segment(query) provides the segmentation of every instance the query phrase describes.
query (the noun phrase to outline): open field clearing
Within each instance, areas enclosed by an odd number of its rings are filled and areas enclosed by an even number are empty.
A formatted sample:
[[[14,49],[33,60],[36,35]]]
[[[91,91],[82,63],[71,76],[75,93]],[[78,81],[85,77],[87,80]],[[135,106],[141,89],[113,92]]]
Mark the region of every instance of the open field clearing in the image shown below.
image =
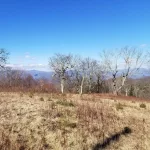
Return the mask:
[[[70,95],[64,96],[53,94],[35,94],[31,93],[27,94],[21,93],[0,93],[0,98],[0,150],[74,150],[99,150],[103,149],[110,150],[150,150],[150,103],[142,101],[128,101],[116,99],[114,98],[106,99],[100,96],[91,96],[86,95],[81,97],[77,95]]]

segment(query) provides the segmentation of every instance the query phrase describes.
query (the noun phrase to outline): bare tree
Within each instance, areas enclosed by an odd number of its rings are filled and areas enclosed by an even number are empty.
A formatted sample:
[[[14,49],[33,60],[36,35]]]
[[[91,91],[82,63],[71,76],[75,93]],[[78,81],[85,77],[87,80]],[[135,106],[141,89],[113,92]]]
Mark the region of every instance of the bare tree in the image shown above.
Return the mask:
[[[19,70],[13,70],[12,68],[8,67],[6,67],[5,71],[6,69],[6,81],[8,81],[8,83],[9,87],[15,86],[13,87],[20,85],[22,79],[23,73],[23,71]]]
[[[53,75],[59,77],[61,86],[61,92],[64,93],[64,88],[66,77],[66,75],[67,71],[71,70],[74,67],[73,62],[73,56],[69,54],[67,55],[59,54],[55,54],[54,56],[49,59],[49,65],[51,69],[56,73]]]
[[[112,85],[113,93],[116,95],[122,88],[125,84],[126,80],[133,75],[138,72],[138,71],[142,66],[145,62],[146,60],[146,56],[145,58],[144,52],[138,50],[138,49],[130,47],[125,47],[117,51],[117,50],[114,52],[109,52],[103,51],[102,55],[101,53],[101,58],[104,64],[107,69],[108,75],[110,75],[112,79]]]
[[[96,69],[97,61],[93,59],[90,59],[89,57],[85,59],[86,67],[86,71],[87,69],[86,75],[88,86],[88,92],[91,93],[92,91],[92,84],[94,80],[94,73]]]
[[[100,88],[102,88],[102,87],[105,82],[105,73],[106,75],[105,67],[101,65],[101,64],[97,62],[95,65],[94,76],[95,74],[96,84],[96,92],[99,93],[100,93]],[[104,92],[104,89],[103,90]]]
[[[83,88],[86,77],[87,72],[86,68],[87,70],[86,66],[86,62],[83,60],[81,60],[79,66],[79,72],[81,76],[81,80],[80,89],[80,94],[83,94]]]
[[[87,58],[83,58],[85,59],[78,57],[74,70],[74,79],[76,80],[76,84],[79,88],[78,87],[78,92],[81,94],[83,94],[83,90],[85,90],[89,92],[90,94],[94,88],[94,84],[96,80],[96,75],[98,75],[98,71],[101,71],[99,70],[98,69],[98,61],[90,58],[89,57]]]
[[[85,83],[87,80],[89,70],[88,65],[89,65],[88,62],[88,58],[82,59],[84,58],[78,57],[77,57],[76,61],[77,59],[76,64],[74,70],[74,74],[78,87],[79,85],[79,90],[78,90],[80,95],[84,94],[83,93],[83,91],[85,84]]]

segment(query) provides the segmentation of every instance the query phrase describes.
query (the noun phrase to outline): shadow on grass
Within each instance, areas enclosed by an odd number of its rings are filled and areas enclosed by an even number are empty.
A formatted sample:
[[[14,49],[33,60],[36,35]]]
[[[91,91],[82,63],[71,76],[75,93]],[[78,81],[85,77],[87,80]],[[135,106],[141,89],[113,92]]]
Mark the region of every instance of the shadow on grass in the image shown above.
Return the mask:
[[[112,142],[117,141],[119,140],[122,135],[125,135],[133,133],[132,132],[132,131],[129,127],[125,127],[122,131],[114,134],[110,137],[105,139],[102,143],[100,143],[96,144],[93,148],[93,150],[100,150],[104,149],[112,143]]]

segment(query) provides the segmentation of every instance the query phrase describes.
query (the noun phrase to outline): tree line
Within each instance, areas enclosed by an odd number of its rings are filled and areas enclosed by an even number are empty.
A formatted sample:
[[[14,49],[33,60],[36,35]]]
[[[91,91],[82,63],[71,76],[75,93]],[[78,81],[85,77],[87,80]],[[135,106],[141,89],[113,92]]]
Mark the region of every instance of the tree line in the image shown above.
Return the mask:
[[[134,95],[136,94],[131,94],[132,87],[131,83],[130,86],[128,83],[133,75],[137,74],[140,68],[148,66],[149,61],[148,58],[149,53],[138,49],[136,48],[126,46],[120,49],[113,51],[102,51],[99,56],[99,60],[96,60],[88,57],[86,58],[82,58],[79,56],[74,56],[70,54],[66,55],[62,54],[56,54],[49,59],[49,64],[50,68],[54,71],[54,77],[57,78],[60,83],[60,88],[62,93],[64,93],[64,91],[82,94],[85,93],[112,93],[115,95],[121,94],[128,95]]]
[[[16,70],[10,67],[7,67],[6,65],[9,57],[9,53],[4,49],[0,49],[0,91],[4,91],[9,92],[7,91],[13,92],[11,91],[19,92],[17,91],[24,92],[57,92],[53,83],[48,80],[43,78],[39,79],[34,79],[32,75],[28,74],[26,71],[22,70]]]
[[[112,93],[115,95],[122,94],[128,96],[145,97],[149,97],[146,91],[150,90],[149,89],[149,83],[148,85],[149,78],[137,79],[130,78],[138,73],[139,69],[143,67],[147,67],[149,63],[149,52],[142,51],[136,48],[126,46],[126,47],[112,51],[108,51],[104,50],[99,55],[99,59],[93,59],[89,57],[83,59],[81,56],[69,54],[55,54],[54,56],[50,57],[48,62],[50,70],[54,72],[53,77],[51,81],[44,79],[35,79],[24,71],[19,70],[15,70],[11,68],[4,66],[7,62],[9,54],[6,50],[0,48],[0,66],[1,70],[0,77],[0,87],[1,91],[16,91],[20,90],[25,91],[58,92],[65,93],[76,93],[80,94],[89,93]]]

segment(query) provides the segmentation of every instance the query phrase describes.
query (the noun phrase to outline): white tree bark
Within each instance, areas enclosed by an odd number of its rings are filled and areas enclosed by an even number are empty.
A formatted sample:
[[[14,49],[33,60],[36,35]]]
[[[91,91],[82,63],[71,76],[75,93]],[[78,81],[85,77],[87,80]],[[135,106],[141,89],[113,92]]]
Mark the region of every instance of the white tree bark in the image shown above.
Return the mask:
[[[59,77],[60,81],[61,94],[62,93],[64,93],[64,89],[66,77],[67,71],[71,70],[74,66],[73,61],[73,56],[69,54],[70,55],[56,54],[54,55],[56,56],[51,57],[49,61],[49,65],[51,69],[53,69],[55,73],[54,76],[55,76]]]
[[[85,77],[83,75],[80,87],[80,95],[84,94],[83,93],[83,86]]]
[[[146,56],[143,52],[131,47],[124,47],[117,52],[117,51],[112,52],[108,52],[104,51],[101,55],[102,62],[103,62],[108,71],[108,74],[111,75],[112,80],[113,92],[115,95],[124,87],[125,83],[129,77],[137,72],[146,61]],[[121,78],[121,83],[120,81]],[[120,65],[121,64],[123,65]]]
[[[62,80],[61,78],[61,93],[64,94],[64,83],[65,83],[63,78]]]

